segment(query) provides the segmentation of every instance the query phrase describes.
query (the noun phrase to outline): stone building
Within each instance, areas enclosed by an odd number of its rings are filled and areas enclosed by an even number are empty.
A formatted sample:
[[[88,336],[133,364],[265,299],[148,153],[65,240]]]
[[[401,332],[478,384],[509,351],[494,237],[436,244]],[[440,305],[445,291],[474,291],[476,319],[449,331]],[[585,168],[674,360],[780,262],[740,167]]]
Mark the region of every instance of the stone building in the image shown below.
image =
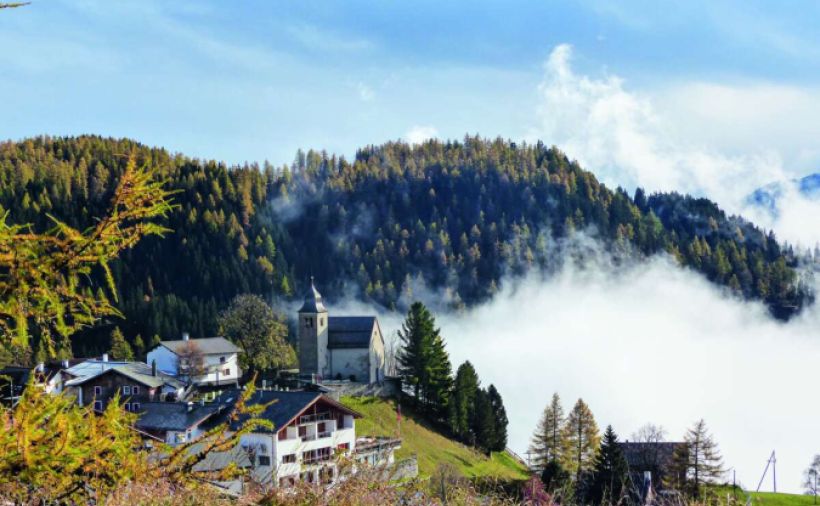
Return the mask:
[[[301,376],[309,377],[319,382],[326,380],[348,380],[361,383],[378,383],[383,381],[385,364],[384,351],[384,339],[377,318],[373,316],[330,316],[320,294],[311,280],[311,286],[298,313],[299,363]]]

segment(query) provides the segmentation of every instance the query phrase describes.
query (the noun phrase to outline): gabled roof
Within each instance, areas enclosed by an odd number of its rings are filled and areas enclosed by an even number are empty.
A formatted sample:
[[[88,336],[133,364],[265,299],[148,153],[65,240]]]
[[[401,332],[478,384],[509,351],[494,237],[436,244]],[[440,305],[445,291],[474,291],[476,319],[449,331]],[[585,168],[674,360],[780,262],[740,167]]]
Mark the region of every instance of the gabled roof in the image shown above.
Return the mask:
[[[258,417],[272,422],[274,426],[273,432],[277,433],[321,399],[335,408],[357,418],[362,418],[361,414],[318,392],[300,391],[256,391],[248,401],[247,405],[264,404],[270,404]],[[237,430],[241,424],[247,417],[243,416],[238,420],[232,423],[232,429]],[[270,432],[268,429],[255,429],[256,432]]]
[[[140,362],[119,362],[87,361],[66,371],[77,377],[66,382],[65,386],[77,386],[99,377],[109,372],[116,373],[152,388],[168,385],[176,389],[184,387],[185,383],[167,374],[157,371],[157,375],[153,376],[151,366]]]
[[[372,334],[377,321],[375,316],[332,316],[328,318],[328,348],[369,348]]]
[[[242,350],[228,340],[223,337],[206,338],[183,340],[161,341],[160,345],[165,347],[177,355],[189,343],[194,343],[204,355],[221,354],[228,354],[241,352]]]
[[[140,404],[140,414],[135,426],[141,430],[159,430],[166,431],[171,430],[184,431],[197,426],[226,407],[224,404],[209,403],[204,405],[194,403],[190,406],[184,402],[148,402]]]

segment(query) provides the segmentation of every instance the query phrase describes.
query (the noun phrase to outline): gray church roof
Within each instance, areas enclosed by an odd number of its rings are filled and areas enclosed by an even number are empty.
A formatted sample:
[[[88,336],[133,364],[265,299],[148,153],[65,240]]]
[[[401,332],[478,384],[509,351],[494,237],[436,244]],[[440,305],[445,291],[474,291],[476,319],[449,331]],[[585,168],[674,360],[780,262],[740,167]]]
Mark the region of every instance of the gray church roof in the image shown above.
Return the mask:
[[[241,352],[242,350],[232,343],[223,337],[213,337],[211,338],[204,338],[184,340],[161,341],[160,344],[176,354],[180,352],[187,343],[194,343],[204,355],[219,354],[228,354]]]
[[[332,316],[328,318],[328,348],[369,348],[371,337],[376,321],[376,316]]]
[[[313,280],[311,277],[311,286],[305,296],[303,306],[299,309],[299,313],[326,313],[327,310],[322,301],[322,296],[315,287]]]

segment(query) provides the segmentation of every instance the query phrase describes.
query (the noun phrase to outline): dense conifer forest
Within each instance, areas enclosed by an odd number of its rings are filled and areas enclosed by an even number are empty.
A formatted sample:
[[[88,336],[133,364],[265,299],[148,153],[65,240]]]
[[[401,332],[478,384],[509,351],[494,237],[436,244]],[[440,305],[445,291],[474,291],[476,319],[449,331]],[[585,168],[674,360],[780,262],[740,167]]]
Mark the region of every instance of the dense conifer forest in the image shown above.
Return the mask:
[[[429,141],[417,147],[398,142],[362,148],[351,161],[318,151],[298,152],[292,164],[281,167],[251,164],[236,167],[170,153],[129,140],[84,136],[73,138],[38,138],[0,144],[0,203],[10,223],[32,223],[38,231],[50,228],[50,214],[76,227],[90,226],[107,208],[118,177],[133,153],[138,163],[158,166],[173,190],[177,207],[165,224],[172,231],[163,238],[147,237],[112,266],[124,321],[115,321],[74,342],[76,352],[95,352],[106,346],[98,337],[118,324],[131,342],[136,335],[173,337],[185,330],[197,337],[217,333],[216,317],[238,293],[256,293],[268,298],[298,296],[312,274],[330,300],[351,294],[390,308],[406,308],[422,288],[438,291],[453,308],[473,305],[492,297],[504,282],[533,270],[552,272],[563,262],[561,244],[581,234],[598,239],[618,262],[664,252],[739,297],[763,301],[777,318],[789,319],[813,298],[798,276],[798,255],[767,232],[738,217],[728,216],[709,200],[675,194],[631,195],[621,189],[609,189],[557,148],[467,137],[459,142]]]

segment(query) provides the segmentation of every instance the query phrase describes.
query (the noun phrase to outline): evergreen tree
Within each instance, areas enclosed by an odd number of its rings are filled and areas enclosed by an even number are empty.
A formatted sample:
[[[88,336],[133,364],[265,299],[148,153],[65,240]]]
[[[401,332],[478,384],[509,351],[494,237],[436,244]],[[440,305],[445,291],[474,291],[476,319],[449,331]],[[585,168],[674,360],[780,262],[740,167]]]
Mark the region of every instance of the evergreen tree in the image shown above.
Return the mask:
[[[564,414],[559,395],[554,393],[550,403],[544,410],[531,440],[529,451],[533,456],[533,462],[537,467],[545,468],[549,462],[558,462],[563,460],[563,452],[566,446],[564,439],[565,433],[563,429],[564,423]]]
[[[474,445],[476,441],[470,422],[472,415],[475,410],[475,398],[480,385],[479,379],[474,368],[470,362],[466,360],[457,370],[449,406],[449,423],[452,433],[463,442]]]
[[[486,453],[490,453],[492,443],[495,437],[496,431],[496,423],[491,403],[487,391],[483,389],[478,389],[476,393],[475,404],[475,410],[473,414],[472,426],[472,430],[476,438],[476,446]]]
[[[586,495],[593,504],[618,504],[627,492],[628,474],[628,466],[618,442],[617,436],[610,425],[606,428],[598,454],[595,459],[590,481],[590,485]]]
[[[578,400],[568,416],[564,428],[564,434],[563,467],[575,475],[576,482],[580,481],[581,474],[592,468],[598,450],[599,440],[598,428],[591,411],[582,399]]]
[[[420,302],[414,302],[411,307],[401,329],[398,333],[401,345],[398,355],[399,373],[405,383],[412,386],[415,400],[427,414],[442,417],[447,414],[447,403],[452,382],[450,362],[438,329],[435,326],[435,319],[426,307]]]
[[[493,413],[494,423],[494,433],[489,446],[489,450],[499,452],[505,450],[507,443],[507,433],[508,419],[501,395],[492,383],[488,388],[488,398]]]
[[[126,340],[120,328],[116,326],[111,334],[110,355],[113,360],[124,361],[130,361],[134,360],[134,354],[132,348]]]
[[[151,350],[155,349],[156,347],[160,346],[161,340],[160,336],[158,334],[154,334],[151,339],[150,342],[148,349]]]
[[[676,484],[678,489],[691,495],[696,498],[700,497],[703,484],[715,483],[723,474],[722,458],[719,451],[718,446],[713,437],[708,430],[705,422],[702,418],[689,429],[684,437],[685,445],[679,446],[674,455],[673,462],[674,476],[683,478],[684,481]]]

